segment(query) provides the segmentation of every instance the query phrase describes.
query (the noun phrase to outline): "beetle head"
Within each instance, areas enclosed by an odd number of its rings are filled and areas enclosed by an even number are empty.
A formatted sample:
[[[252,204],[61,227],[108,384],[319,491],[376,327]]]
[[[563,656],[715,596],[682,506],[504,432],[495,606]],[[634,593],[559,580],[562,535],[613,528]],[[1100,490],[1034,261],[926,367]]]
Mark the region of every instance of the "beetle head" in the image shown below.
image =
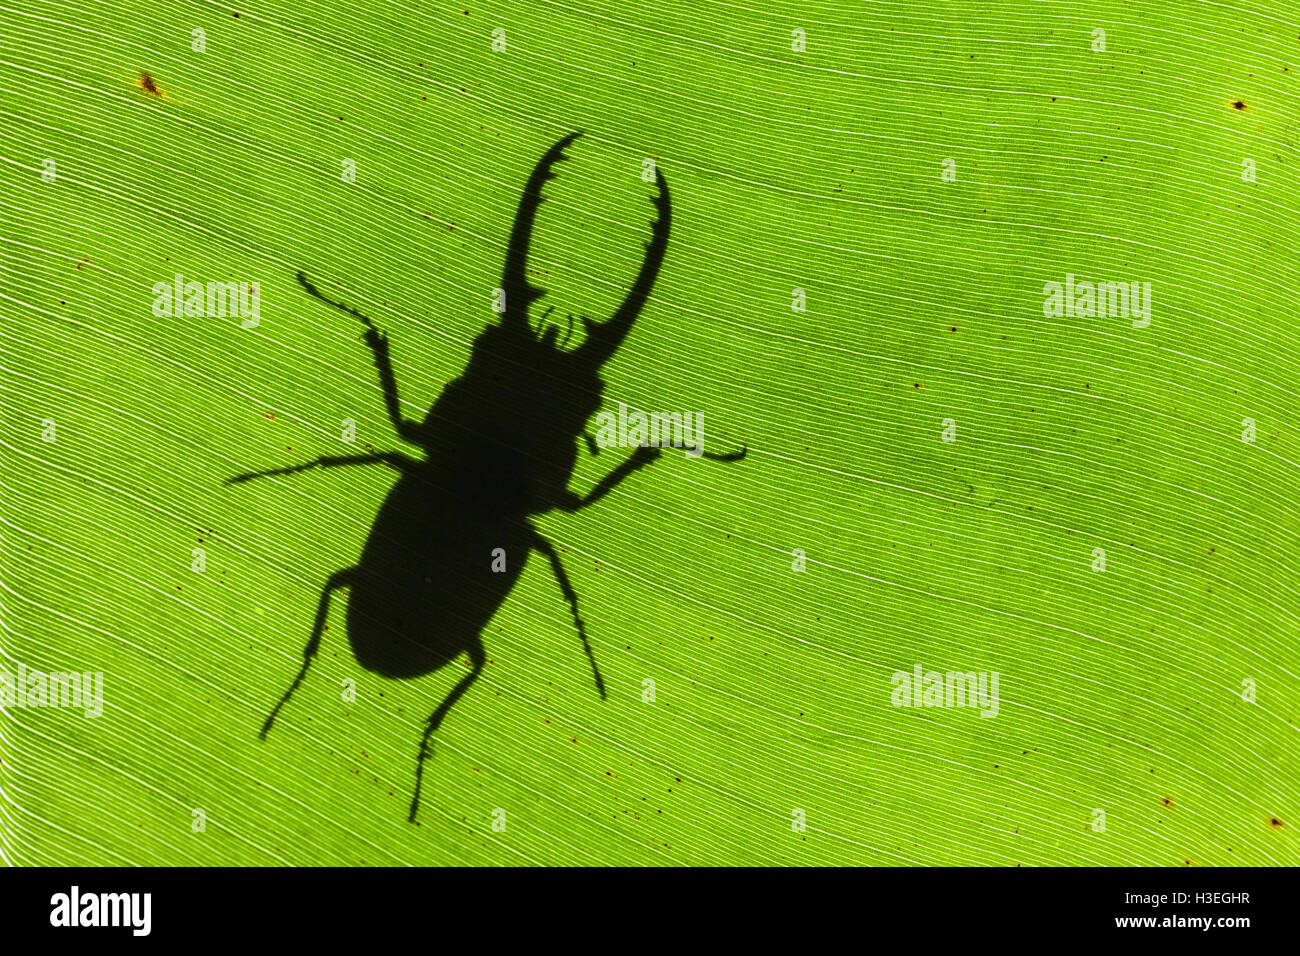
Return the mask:
[[[502,284],[505,295],[505,310],[500,328],[517,341],[526,335],[538,346],[538,352],[562,355],[575,379],[587,375],[594,378],[603,364],[615,353],[626,337],[649,296],[665,254],[670,229],[671,215],[668,187],[661,171],[656,168],[657,195],[653,202],[658,214],[640,269],[623,302],[608,321],[596,322],[584,316],[585,340],[579,348],[567,353],[562,351],[572,329],[572,315],[564,341],[557,345],[558,328],[539,322],[540,332],[534,331],[528,317],[530,305],[547,293],[528,282],[526,267],[527,255],[537,210],[543,200],[541,192],[544,183],[556,177],[552,167],[565,159],[564,150],[582,133],[578,131],[559,139],[540,159],[527,181],[515,218],[507,253]]]

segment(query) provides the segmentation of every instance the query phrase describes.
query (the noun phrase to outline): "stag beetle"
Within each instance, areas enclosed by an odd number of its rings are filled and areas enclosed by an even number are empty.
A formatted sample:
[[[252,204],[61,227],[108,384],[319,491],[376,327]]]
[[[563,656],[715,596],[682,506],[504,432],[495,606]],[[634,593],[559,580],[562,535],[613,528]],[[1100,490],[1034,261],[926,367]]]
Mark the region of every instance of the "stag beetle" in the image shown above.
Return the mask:
[[[412,678],[431,673],[466,652],[471,667],[427,720],[421,742],[409,820],[415,822],[429,741],[448,712],[479,676],[487,660],[481,634],[518,579],[532,550],[545,556],[567,602],[602,699],[606,689],[578,609],[578,599],[555,548],[527,519],[554,510],[573,513],[596,503],[631,474],[661,456],[661,448],[643,444],[583,496],[568,489],[582,437],[593,455],[600,450],[584,426],[601,405],[601,369],[628,335],[655,282],[668,242],[671,216],[668,186],[661,172],[656,173],[658,215],[641,267],[624,301],[609,320],[597,323],[583,316],[586,338],[575,350],[564,350],[573,326],[557,345],[558,327],[539,322],[535,331],[528,317],[529,305],[547,293],[527,281],[526,258],[542,188],[580,131],[556,141],[533,169],[520,200],[507,250],[503,281],[505,311],[477,336],[465,373],[447,385],[422,422],[404,418],[385,335],[363,314],[322,294],[300,270],[296,279],[309,295],[360,320],[376,366],[388,416],[400,437],[425,451],[421,461],[396,451],[322,458],[305,464],[236,476],[226,484],[320,468],[384,463],[401,473],[380,509],[356,566],[332,574],[324,586],[300,671],[263,724],[260,737],[265,740],[277,716],[302,681],[320,646],[332,592],[348,587],[347,630],[354,657],[363,667],[390,678]],[[735,461],[745,456],[744,446],[738,452],[703,455],[714,460]]]

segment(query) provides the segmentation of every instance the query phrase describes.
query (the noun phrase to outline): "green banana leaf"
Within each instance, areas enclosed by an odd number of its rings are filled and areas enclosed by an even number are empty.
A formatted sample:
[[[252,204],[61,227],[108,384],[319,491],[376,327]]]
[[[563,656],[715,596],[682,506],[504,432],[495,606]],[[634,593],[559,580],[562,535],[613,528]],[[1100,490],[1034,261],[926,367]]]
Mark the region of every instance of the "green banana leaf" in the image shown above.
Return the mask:
[[[1300,394],[1297,10],[1285,3],[815,3],[409,2],[9,0],[0,5],[0,661],[11,690],[0,713],[0,859],[9,864],[675,864],[1296,865],[1300,819],[1300,522],[1297,518]],[[362,322],[312,296],[296,275],[385,332],[405,416],[417,420],[465,369],[481,331],[497,324],[509,236],[529,174],[554,142],[580,129],[538,212],[527,264],[536,327],[611,316],[629,290],[653,234],[656,171],[671,188],[671,233],[656,284],[623,344],[604,366],[601,410],[702,414],[710,457],[670,449],[587,508],[532,519],[563,560],[606,692],[599,694],[567,600],[547,560],[535,552],[481,633],[487,662],[429,739],[417,821],[408,822],[422,735],[434,710],[471,671],[468,657],[399,680],[361,666],[348,644],[348,588],[334,592],[315,661],[263,740],[259,731],[298,673],[326,582],[356,562],[397,475],[386,466],[316,469],[232,485],[231,477],[338,456],[411,449],[391,425]],[[161,308],[179,281],[258,284],[245,312]],[[589,454],[575,426],[573,491],[584,496],[635,452],[618,446]],[[89,674],[81,706],[39,706],[46,675]],[[983,679],[984,697],[963,695],[949,674]]]

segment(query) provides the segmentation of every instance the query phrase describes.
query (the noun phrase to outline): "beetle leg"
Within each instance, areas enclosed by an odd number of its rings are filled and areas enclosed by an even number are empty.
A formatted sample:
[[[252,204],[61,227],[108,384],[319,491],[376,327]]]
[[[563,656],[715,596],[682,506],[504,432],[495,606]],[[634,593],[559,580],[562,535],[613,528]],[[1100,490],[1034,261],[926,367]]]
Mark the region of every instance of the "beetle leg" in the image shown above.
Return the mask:
[[[467,690],[480,673],[486,661],[485,653],[481,644],[476,642],[468,651],[471,659],[472,670],[462,678],[430,717],[422,737],[417,764],[415,788],[409,815],[408,822],[415,822],[420,800],[424,760],[427,755],[429,740],[453,705]]]
[[[401,413],[399,394],[388,350],[386,334],[379,331],[368,317],[350,307],[325,296],[299,271],[296,278],[306,291],[314,297],[360,320],[366,327],[365,340],[372,352],[373,359],[378,373],[388,415],[397,432],[403,439],[419,445],[420,427],[418,423],[405,419]]]
[[[563,594],[570,606],[575,624],[585,652],[591,665],[596,686],[602,699],[606,699],[606,694],[604,682],[587,637],[584,623],[579,614],[577,595],[562,564],[558,553],[551,542],[534,529],[533,534],[535,548],[549,559],[554,573]]]
[[[591,505],[605,496],[626,478],[634,472],[660,457],[662,450],[655,446],[639,446],[633,454],[604,478],[583,498],[565,489],[555,507],[564,512],[574,512]]]
[[[410,457],[398,452],[379,452],[366,455],[350,456],[325,456],[304,464],[258,472],[249,472],[226,479],[225,484],[243,483],[256,478],[292,474],[316,468],[326,468],[381,463],[385,463],[399,470],[410,470],[418,467],[419,463]]]
[[[420,444],[420,425],[416,422],[404,418],[401,411],[399,393],[388,349],[386,334],[379,332],[366,318],[368,328],[364,338],[370,347],[379,376],[387,413],[398,434],[405,440],[414,444]]]
[[[259,735],[260,739],[265,740],[279,712],[303,680],[312,660],[317,653],[327,617],[331,594],[336,589],[350,584],[355,568],[349,568],[331,575],[321,594],[311,636],[303,652],[304,661],[298,674],[266,720]]]

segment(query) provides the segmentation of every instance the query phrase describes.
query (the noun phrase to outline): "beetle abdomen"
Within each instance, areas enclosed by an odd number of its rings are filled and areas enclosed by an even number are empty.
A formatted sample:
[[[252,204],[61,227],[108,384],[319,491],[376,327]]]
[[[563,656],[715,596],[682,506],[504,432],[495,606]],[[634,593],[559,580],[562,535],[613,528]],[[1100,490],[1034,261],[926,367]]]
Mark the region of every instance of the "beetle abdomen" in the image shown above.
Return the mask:
[[[348,608],[348,634],[355,657],[365,668],[393,678],[412,677],[431,672],[479,643],[479,637],[518,578],[528,554],[532,534],[522,520],[513,523],[498,515],[487,519],[452,489],[434,485],[417,474],[405,476],[392,488],[372,528],[351,584]]]

